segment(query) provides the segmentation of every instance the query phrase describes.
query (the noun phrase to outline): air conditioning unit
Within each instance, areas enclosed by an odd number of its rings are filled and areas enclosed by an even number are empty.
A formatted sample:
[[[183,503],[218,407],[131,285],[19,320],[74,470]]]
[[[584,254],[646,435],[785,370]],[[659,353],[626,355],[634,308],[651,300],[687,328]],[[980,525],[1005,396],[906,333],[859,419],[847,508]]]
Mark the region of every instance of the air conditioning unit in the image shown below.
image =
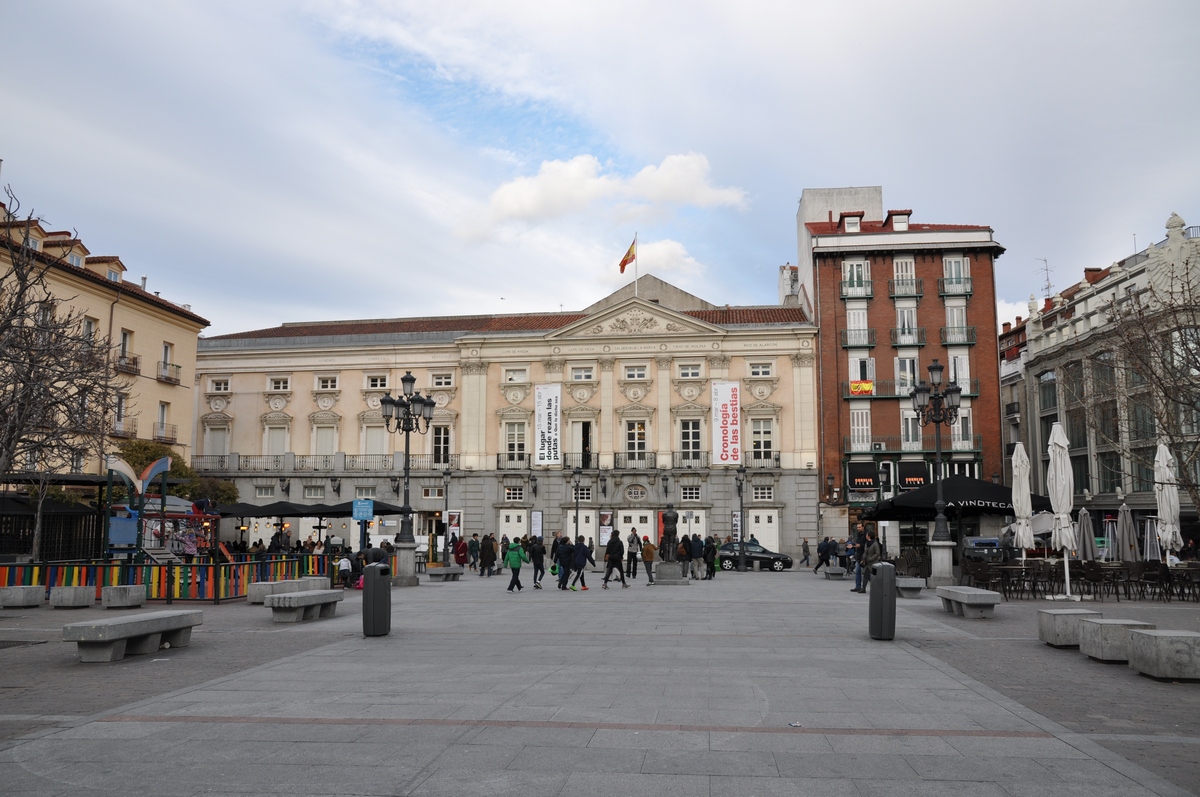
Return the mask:
[[[871,450],[875,452],[881,452],[886,450],[886,446],[884,442],[872,442],[871,446]]]

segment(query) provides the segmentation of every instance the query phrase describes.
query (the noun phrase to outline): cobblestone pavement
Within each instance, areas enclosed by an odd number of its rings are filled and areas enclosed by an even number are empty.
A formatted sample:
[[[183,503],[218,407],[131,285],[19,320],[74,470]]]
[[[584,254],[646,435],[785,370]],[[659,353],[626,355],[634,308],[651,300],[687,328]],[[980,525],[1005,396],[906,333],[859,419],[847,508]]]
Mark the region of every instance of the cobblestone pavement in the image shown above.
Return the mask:
[[[335,619],[274,626],[266,609],[239,603],[201,606],[206,616],[190,647],[108,664],[82,665],[61,638],[61,624],[106,613],[101,609],[0,611],[0,641],[46,641],[38,645],[0,648],[0,793],[9,794],[221,793],[574,795],[598,793],[716,795],[821,794],[1124,795],[1192,793],[1200,782],[1200,685],[1159,683],[1036,641],[1036,610],[1046,602],[1016,601],[999,606],[995,619],[972,621],[946,614],[932,597],[900,602],[895,643],[868,640],[865,597],[848,592],[850,584],[799,573],[728,574],[684,588],[634,588],[571,594],[552,590],[504,595],[505,577],[393,591],[393,632],[388,638],[362,638],[359,593],[348,594]],[[1106,614],[1200,631],[1200,606],[1125,602],[1093,606]]]

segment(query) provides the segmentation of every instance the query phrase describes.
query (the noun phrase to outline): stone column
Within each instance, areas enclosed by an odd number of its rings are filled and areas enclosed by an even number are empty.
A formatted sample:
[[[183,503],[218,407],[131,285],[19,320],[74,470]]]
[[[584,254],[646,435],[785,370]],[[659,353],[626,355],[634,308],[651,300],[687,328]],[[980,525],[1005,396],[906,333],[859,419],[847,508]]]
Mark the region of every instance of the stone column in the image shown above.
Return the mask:
[[[392,575],[391,586],[410,587],[419,586],[419,578],[416,572],[415,564],[416,542],[412,543],[395,543],[396,548],[397,572]]]
[[[931,559],[931,574],[928,580],[928,587],[932,589],[941,586],[952,586],[956,584],[956,580],[953,575],[952,564],[952,553],[955,543],[951,541],[932,541],[928,542]]]

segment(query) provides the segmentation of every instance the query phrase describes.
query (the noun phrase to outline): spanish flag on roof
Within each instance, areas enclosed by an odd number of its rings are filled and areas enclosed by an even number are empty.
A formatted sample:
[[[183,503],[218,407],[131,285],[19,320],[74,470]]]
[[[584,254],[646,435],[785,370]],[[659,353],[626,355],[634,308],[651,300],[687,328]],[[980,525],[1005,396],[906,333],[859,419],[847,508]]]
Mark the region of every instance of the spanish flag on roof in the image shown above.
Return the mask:
[[[636,259],[636,250],[637,240],[635,234],[635,238],[619,265],[620,269],[620,273],[624,273],[626,266],[635,261]]]

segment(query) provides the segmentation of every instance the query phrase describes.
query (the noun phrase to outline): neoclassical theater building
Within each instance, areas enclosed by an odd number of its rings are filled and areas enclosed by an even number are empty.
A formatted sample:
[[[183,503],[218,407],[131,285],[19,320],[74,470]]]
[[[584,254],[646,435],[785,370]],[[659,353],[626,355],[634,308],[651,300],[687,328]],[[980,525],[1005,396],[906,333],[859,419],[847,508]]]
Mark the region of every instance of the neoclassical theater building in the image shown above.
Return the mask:
[[[654,535],[667,502],[680,513],[680,532],[729,536],[744,505],[746,529],[767,547],[796,555],[802,538],[814,539],[818,529],[818,428],[815,375],[816,329],[803,303],[749,307],[716,306],[649,275],[579,312],[305,322],[202,339],[198,345],[194,464],[199,471],[236,481],[243,503],[338,503],[359,497],[401,503],[404,437],[385,430],[380,399],[400,393],[402,376],[411,371],[419,391],[437,402],[428,433],[411,435],[411,491],[417,535],[440,529],[444,519],[461,519],[462,533],[540,534],[574,530],[600,543],[609,530]],[[395,534],[394,517],[373,531]],[[251,536],[265,536],[267,520]]]

